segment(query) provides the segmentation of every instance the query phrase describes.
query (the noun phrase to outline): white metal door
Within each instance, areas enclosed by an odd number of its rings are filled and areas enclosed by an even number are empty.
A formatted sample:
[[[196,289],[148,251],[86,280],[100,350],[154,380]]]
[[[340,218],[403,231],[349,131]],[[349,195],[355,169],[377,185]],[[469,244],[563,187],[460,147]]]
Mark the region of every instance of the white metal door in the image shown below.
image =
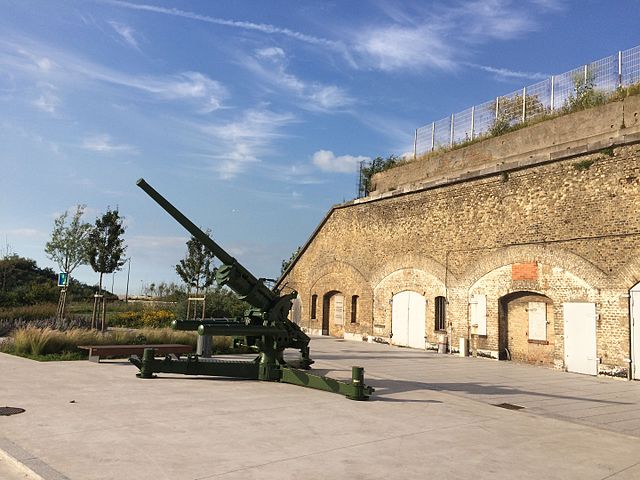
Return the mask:
[[[565,367],[567,371],[592,375],[597,375],[596,330],[596,309],[594,303],[563,303]]]
[[[409,291],[404,291],[393,296],[392,303],[392,343],[396,345],[408,346],[409,332],[409,322],[408,318],[409,302]]]
[[[414,348],[424,348],[425,312],[425,298],[417,292],[409,291],[403,291],[393,296],[392,305],[392,343],[396,345],[408,346]]]
[[[631,308],[631,332],[632,352],[631,356],[632,364],[632,373],[634,379],[640,380],[640,283],[631,289],[631,296],[630,300]]]
[[[415,292],[409,292],[409,333],[408,346],[414,348],[420,348],[424,349],[425,345],[425,302],[425,298],[421,295]]]

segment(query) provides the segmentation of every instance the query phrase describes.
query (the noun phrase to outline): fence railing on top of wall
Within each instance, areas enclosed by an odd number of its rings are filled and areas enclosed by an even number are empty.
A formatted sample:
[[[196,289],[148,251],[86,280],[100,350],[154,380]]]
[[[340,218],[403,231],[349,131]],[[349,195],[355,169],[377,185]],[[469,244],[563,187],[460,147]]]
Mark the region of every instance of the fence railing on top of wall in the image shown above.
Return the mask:
[[[581,89],[589,88],[604,94],[615,92],[619,88],[629,86],[640,82],[640,45],[561,74],[552,76],[544,80],[493,100],[472,107],[426,125],[415,130],[414,145],[414,157],[444,147],[449,147],[475,139],[489,133],[501,123],[507,126],[511,126],[528,121],[538,116],[550,114],[563,109],[578,95]]]

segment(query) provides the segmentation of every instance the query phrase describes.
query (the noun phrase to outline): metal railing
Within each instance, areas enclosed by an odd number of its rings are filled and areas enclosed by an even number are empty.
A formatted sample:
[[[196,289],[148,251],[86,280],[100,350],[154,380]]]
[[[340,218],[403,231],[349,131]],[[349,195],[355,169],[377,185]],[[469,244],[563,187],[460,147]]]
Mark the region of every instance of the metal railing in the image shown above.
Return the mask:
[[[472,107],[426,125],[415,130],[414,143],[414,157],[444,147],[451,147],[487,135],[501,123],[509,127],[532,119],[539,116],[553,113],[563,109],[579,95],[580,89],[588,88],[606,95],[614,92],[621,87],[626,87],[640,82],[640,45],[582,66],[559,75],[555,75],[542,81],[506,95],[499,96],[492,100]]]

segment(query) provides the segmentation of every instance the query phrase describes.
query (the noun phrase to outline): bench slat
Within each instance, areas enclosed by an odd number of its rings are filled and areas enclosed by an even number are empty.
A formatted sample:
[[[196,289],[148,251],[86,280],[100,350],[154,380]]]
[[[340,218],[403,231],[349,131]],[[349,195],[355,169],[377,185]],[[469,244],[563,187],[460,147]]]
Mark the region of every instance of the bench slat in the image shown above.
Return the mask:
[[[158,354],[179,354],[190,353],[193,351],[193,347],[189,345],[179,344],[161,344],[157,345],[94,345],[77,346],[81,349],[89,350],[89,361],[100,362],[100,356],[127,355],[133,355],[135,354],[142,355],[145,348],[154,348]]]

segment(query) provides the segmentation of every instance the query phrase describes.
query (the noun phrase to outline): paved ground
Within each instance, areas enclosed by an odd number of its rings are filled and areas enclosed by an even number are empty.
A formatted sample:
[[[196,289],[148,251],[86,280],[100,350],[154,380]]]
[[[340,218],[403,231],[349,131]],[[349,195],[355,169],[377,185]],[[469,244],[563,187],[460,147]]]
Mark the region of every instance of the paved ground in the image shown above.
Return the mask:
[[[501,479],[640,479],[640,382],[593,378],[511,363],[449,356],[373,344],[314,337],[311,346],[317,372],[346,378],[353,363],[365,366],[367,382],[378,390],[370,402],[354,402],[336,395],[283,384],[164,375],[154,380],[137,380],[134,367],[123,362],[94,363],[86,362],[41,363],[0,354],[0,404],[26,408],[26,413],[0,419],[0,447],[48,480],[135,479],[341,479],[448,478]],[[493,406],[500,402],[526,407],[516,412]]]

